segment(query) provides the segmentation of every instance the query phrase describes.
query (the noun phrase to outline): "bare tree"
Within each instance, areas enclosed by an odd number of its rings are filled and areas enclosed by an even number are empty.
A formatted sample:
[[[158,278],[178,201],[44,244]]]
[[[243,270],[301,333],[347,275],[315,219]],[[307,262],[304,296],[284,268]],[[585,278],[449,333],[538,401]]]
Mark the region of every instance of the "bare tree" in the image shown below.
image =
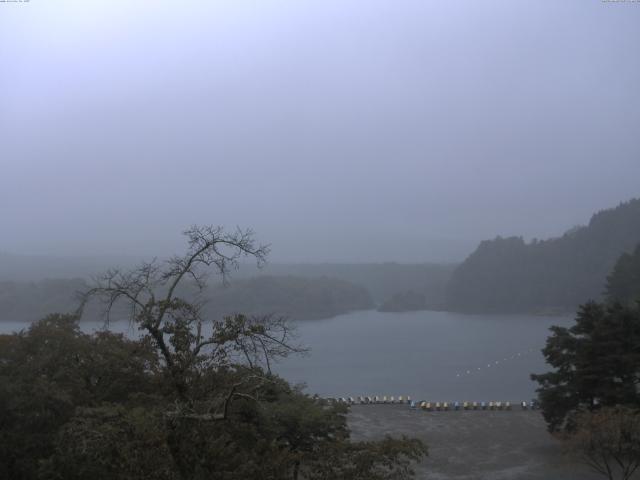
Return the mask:
[[[93,287],[81,294],[80,316],[87,302],[97,297],[103,304],[103,311],[107,323],[116,305],[127,307],[129,321],[152,339],[159,352],[177,394],[175,416],[218,419],[226,417],[230,401],[236,397],[250,397],[264,382],[268,382],[272,359],[303,351],[294,345],[292,330],[285,319],[273,316],[251,317],[236,315],[214,320],[204,318],[202,293],[210,273],[219,274],[226,283],[231,271],[238,269],[240,258],[251,257],[262,267],[268,253],[268,246],[255,244],[253,231],[239,229],[232,233],[225,232],[223,228],[211,226],[193,226],[184,233],[188,240],[187,253],[164,261],[152,260],[130,270],[110,270],[95,279]],[[252,374],[236,375],[237,381],[211,389],[219,412],[194,413],[195,396],[191,392],[205,372],[224,371],[228,373],[248,368]],[[196,290],[195,299],[188,300],[179,292],[190,291]],[[203,397],[201,390],[197,395],[200,402]]]
[[[580,459],[594,470],[611,480],[618,478],[625,480],[630,480],[640,465],[640,411],[623,407],[606,408],[593,412],[585,412],[577,416],[575,431],[566,435],[567,445],[570,451],[578,455]]]

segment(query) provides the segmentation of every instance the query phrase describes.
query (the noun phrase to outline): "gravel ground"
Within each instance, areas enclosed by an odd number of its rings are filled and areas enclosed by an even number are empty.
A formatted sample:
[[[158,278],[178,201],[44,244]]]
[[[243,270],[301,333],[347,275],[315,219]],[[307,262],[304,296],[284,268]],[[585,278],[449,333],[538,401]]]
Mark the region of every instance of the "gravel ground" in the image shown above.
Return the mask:
[[[416,469],[418,479],[450,480],[594,480],[603,478],[585,466],[570,459],[562,453],[560,444],[548,434],[540,412],[516,409],[509,411],[461,411],[429,412],[414,410],[402,405],[353,405],[349,417],[349,422],[354,440],[367,440],[380,438],[387,434],[398,436],[402,434],[422,439],[429,446],[429,455]]]

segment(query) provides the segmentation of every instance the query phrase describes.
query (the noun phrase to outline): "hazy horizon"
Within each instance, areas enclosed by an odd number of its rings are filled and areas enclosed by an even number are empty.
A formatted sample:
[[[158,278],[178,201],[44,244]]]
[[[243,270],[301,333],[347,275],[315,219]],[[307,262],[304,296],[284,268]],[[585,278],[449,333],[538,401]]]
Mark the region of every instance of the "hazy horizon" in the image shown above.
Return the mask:
[[[369,264],[453,264],[460,263],[471,254],[482,241],[492,239],[506,235],[495,234],[495,235],[480,239],[473,243],[470,240],[466,246],[461,242],[455,246],[449,245],[444,256],[436,256],[436,259],[425,259],[403,260],[379,258],[375,259],[308,259],[273,259],[271,252],[273,245],[267,243],[270,251],[267,260],[266,266],[270,265],[317,265],[324,264],[328,265]],[[18,252],[0,249],[0,257],[5,256],[16,258],[24,257],[33,260],[39,258],[56,261],[75,260],[82,262],[90,262],[115,261],[127,265],[131,262],[147,261],[156,258],[160,260],[181,253],[187,245],[177,246],[176,251],[155,252],[155,244],[150,240],[149,250],[145,252],[131,253],[116,253],[112,252],[94,253],[64,253]],[[583,222],[576,222],[573,226],[563,229],[556,234],[544,237],[534,235],[529,237],[515,233],[507,236],[523,237],[526,243],[534,239],[541,240],[547,240],[557,238],[573,228],[587,226],[592,215],[603,210],[609,210],[618,204],[609,207],[598,209],[590,214]],[[241,261],[241,268],[245,269],[256,264],[246,259]],[[263,240],[256,235],[258,242]],[[623,203],[632,198],[619,202]]]
[[[554,2],[294,1],[153,2],[153,6],[115,0],[41,2],[0,4],[0,217],[2,221],[0,252],[57,256],[162,256],[183,251],[181,231],[193,223],[253,227],[259,240],[272,245],[271,262],[450,262],[463,260],[482,239],[515,235],[542,238],[557,236],[577,224],[586,224],[593,213],[640,195],[640,91],[640,58],[635,50],[640,41],[640,7],[632,2]]]

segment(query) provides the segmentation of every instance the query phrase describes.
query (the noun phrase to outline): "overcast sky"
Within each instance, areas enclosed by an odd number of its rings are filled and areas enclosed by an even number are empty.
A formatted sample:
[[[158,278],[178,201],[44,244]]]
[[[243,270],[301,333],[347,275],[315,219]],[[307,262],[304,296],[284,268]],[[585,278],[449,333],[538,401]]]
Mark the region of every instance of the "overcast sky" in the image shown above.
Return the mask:
[[[463,259],[480,239],[507,235],[546,238],[588,220],[592,212],[640,195],[640,3],[591,0],[488,1],[366,0],[85,1],[32,0],[28,3],[0,3],[0,251],[27,254],[82,255],[162,255],[182,250],[181,231],[193,222],[252,227],[260,239],[273,245],[272,261],[437,261]]]

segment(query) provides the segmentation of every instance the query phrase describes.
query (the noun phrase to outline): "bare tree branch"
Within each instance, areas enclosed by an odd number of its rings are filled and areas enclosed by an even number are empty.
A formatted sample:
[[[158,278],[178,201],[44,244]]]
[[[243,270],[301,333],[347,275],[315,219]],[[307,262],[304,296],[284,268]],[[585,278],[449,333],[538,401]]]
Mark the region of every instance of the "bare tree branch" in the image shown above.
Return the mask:
[[[105,320],[108,326],[112,312],[121,305],[128,308],[128,321],[136,325],[152,339],[172,380],[176,393],[188,415],[195,418],[201,413],[189,411],[189,392],[194,382],[205,370],[214,371],[228,367],[240,355],[243,363],[254,369],[264,366],[270,374],[272,359],[305,351],[293,344],[294,334],[286,319],[269,315],[258,317],[235,315],[216,321],[202,317],[202,302],[198,295],[204,290],[209,273],[217,273],[226,282],[232,269],[239,268],[239,259],[252,256],[260,267],[265,263],[269,248],[255,243],[253,231],[238,228],[232,234],[217,226],[193,226],[184,232],[188,246],[185,255],[172,257],[163,262],[154,259],[128,271],[113,269],[94,279],[94,285],[81,295],[80,315],[91,298],[97,298],[103,303]],[[225,395],[222,416],[226,416],[229,404],[236,397],[252,397],[252,390],[237,391],[244,384],[240,384]],[[195,300],[184,300],[179,294],[192,283],[197,291]],[[203,325],[210,327],[210,334],[205,335]]]

